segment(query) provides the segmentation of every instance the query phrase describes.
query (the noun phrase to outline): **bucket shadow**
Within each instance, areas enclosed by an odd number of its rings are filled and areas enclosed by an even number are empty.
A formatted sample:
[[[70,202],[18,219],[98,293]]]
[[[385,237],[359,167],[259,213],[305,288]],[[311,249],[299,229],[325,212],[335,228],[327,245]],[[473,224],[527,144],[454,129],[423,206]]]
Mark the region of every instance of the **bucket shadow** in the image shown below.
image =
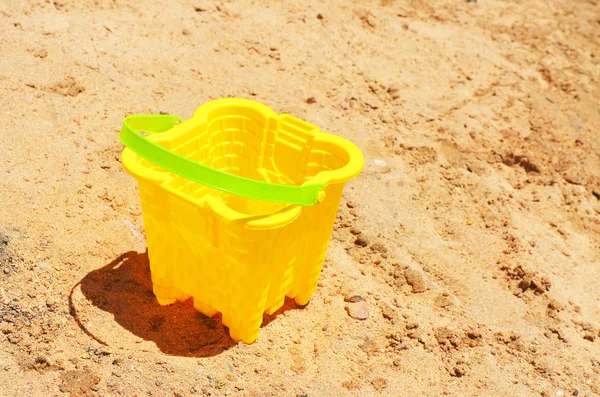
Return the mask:
[[[218,314],[212,318],[208,318],[194,309],[192,299],[167,306],[159,305],[153,293],[147,252],[139,253],[131,251],[121,255],[103,267],[87,274],[79,283],[83,294],[94,306],[113,315],[116,322],[133,334],[145,340],[154,342],[161,352],[170,355],[193,357],[208,357],[217,355],[237,344],[229,336],[228,329],[222,325]],[[90,332],[79,318],[72,297],[76,284],[72,289],[69,299],[71,314],[84,333],[103,345],[110,345]],[[286,299],[284,306],[271,316],[264,315],[263,327],[288,310],[299,308],[292,299]]]

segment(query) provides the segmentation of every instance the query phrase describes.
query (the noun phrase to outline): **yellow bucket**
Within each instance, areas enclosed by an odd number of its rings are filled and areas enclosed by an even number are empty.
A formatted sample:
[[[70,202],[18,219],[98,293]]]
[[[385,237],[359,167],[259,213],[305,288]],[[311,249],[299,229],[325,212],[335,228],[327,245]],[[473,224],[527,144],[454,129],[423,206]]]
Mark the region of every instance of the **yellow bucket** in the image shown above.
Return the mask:
[[[287,295],[301,305],[306,305],[316,288],[345,183],[360,173],[364,163],[363,154],[354,144],[340,137],[322,132],[315,126],[289,115],[279,115],[265,105],[245,99],[219,99],[202,105],[189,120],[163,115],[135,115],[126,117],[120,137],[126,146],[122,155],[123,167],[138,181],[154,292],[160,304],[169,304],[193,297],[195,308],[209,317],[220,312],[233,340],[251,343],[256,340],[265,312],[271,314],[282,306]],[[138,130],[151,133],[144,137]]]

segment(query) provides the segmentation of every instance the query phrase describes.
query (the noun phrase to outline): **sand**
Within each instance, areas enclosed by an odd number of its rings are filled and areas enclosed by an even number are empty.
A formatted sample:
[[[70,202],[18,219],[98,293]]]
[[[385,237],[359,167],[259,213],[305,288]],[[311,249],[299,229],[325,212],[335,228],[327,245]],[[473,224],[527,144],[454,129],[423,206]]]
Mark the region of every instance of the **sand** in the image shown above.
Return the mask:
[[[600,145],[600,5],[596,0],[450,1],[231,1],[185,0],[174,2],[119,0],[0,0],[0,396],[8,396],[524,396],[600,396]],[[274,316],[266,316],[256,344],[234,344],[218,317],[209,319],[194,311],[190,301],[161,308],[152,293],[137,184],[121,167],[118,131],[126,114],[167,112],[189,118],[204,101],[231,96],[255,99],[282,113],[287,112],[355,142],[365,153],[365,171],[346,187],[319,285],[309,305],[302,308],[289,301]]]

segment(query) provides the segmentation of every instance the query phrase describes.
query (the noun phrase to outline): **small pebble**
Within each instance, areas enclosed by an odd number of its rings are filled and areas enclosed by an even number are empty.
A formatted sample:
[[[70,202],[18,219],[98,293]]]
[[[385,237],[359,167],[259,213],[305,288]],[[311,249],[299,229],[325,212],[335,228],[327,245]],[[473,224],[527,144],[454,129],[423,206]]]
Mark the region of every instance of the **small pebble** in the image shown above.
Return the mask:
[[[388,249],[387,248],[383,243],[379,242],[375,242],[371,247],[374,251],[382,253],[386,253]]]
[[[6,234],[2,232],[0,232],[0,245],[8,245],[8,244],[11,240],[11,238]]]
[[[4,274],[8,274],[10,273],[10,269],[8,268],[4,268],[3,270]]]
[[[365,301],[363,294],[364,296],[364,294],[357,290],[347,290],[349,291],[345,294],[344,299],[345,302],[354,303],[362,301]]]
[[[404,272],[404,275],[408,284],[412,287],[412,293],[422,293],[426,290],[425,280],[421,272],[411,268],[407,268]]]
[[[433,306],[437,308],[442,308],[450,306],[453,304],[452,300],[447,296],[440,294],[434,299]]]
[[[307,98],[306,102],[309,104],[313,104],[317,102],[317,101],[315,97],[311,97]]]
[[[14,344],[18,344],[21,340],[18,336],[14,334],[10,334],[7,338],[10,343]]]
[[[408,324],[407,322],[406,329],[408,330],[417,329],[419,326],[419,324],[415,322],[409,322]]]
[[[394,345],[394,349],[397,351],[409,350],[410,346],[407,342],[402,342]]]
[[[370,310],[369,306],[367,302],[361,301],[362,302],[352,303],[346,306],[345,309],[350,317],[357,320],[367,320],[370,314]]]
[[[366,247],[369,245],[369,241],[368,240],[363,234],[357,236],[354,243],[358,246],[361,247]]]
[[[381,309],[383,317],[387,319],[392,320],[396,318],[396,311],[391,304],[388,303],[384,301],[381,301],[379,305]]]
[[[588,332],[584,335],[584,339],[590,341],[590,342],[594,342],[596,337],[595,336],[593,333],[589,332]]]

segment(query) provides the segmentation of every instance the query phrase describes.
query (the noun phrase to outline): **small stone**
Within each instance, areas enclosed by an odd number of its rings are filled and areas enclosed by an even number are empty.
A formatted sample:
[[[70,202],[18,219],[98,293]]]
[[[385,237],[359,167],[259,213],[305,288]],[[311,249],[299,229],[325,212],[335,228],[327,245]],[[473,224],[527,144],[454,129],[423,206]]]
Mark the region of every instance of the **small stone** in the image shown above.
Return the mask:
[[[561,311],[565,310],[565,305],[561,303],[554,299],[550,298],[548,305],[548,308],[552,310]]]
[[[348,208],[355,208],[355,204],[353,202],[349,201],[346,204]]]
[[[11,240],[10,236],[9,236],[3,232],[0,232],[0,245],[8,245],[8,244]]]
[[[416,340],[421,340],[423,335],[423,332],[420,330],[416,329],[408,332],[406,335],[408,338]]]
[[[317,101],[315,97],[311,97],[307,98],[306,102],[309,104],[313,104],[317,102]]]
[[[452,368],[449,372],[450,376],[455,377],[460,377],[464,376],[467,372],[467,368],[466,365],[462,364],[458,364]]]
[[[159,387],[162,385],[162,381],[160,380],[156,380],[155,383],[156,386]]]
[[[388,383],[387,382],[384,378],[380,377],[375,377],[371,382],[372,385],[374,389],[380,392],[384,390],[384,389],[388,387]]]
[[[363,235],[361,234],[356,237],[355,242],[354,242],[356,246],[363,247],[367,247],[369,243],[368,239]]]
[[[451,299],[447,296],[440,294],[434,299],[433,306],[437,308],[442,308],[447,307],[453,305],[453,303]]]
[[[191,31],[185,28],[183,30],[182,28],[182,33],[183,35],[187,36],[191,35]]]
[[[48,264],[44,262],[40,262],[38,265],[38,269],[44,271],[49,271],[51,270],[51,266]]]
[[[369,306],[367,302],[361,301],[362,302],[352,303],[346,306],[345,309],[350,317],[357,320],[367,320],[370,314],[370,310]]]
[[[10,269],[8,268],[4,268],[3,271],[4,274],[8,274],[10,273]]]
[[[381,311],[384,318],[391,320],[395,319],[397,315],[396,311],[392,305],[384,301],[381,301],[380,304]]]
[[[320,13],[317,14],[317,19],[322,20],[324,19],[324,16]]]
[[[594,342],[596,337],[593,332],[588,332],[584,335],[584,339],[590,341],[590,342]]]
[[[344,297],[344,302],[354,303],[362,301],[365,301],[364,294],[360,291],[352,289],[351,289],[346,292],[346,293]]]
[[[406,342],[399,342],[401,343],[397,343],[393,346],[396,351],[408,350],[410,347],[408,343]]]
[[[440,347],[445,351],[449,351],[458,348],[462,342],[462,338],[455,332],[445,327],[441,327],[436,329],[434,335]]]
[[[18,335],[14,334],[10,334],[7,338],[10,343],[14,344],[18,344],[21,340],[21,339]]]
[[[406,328],[407,330],[411,330],[416,329],[419,327],[419,324],[415,322],[409,322],[408,324],[407,322]]]
[[[404,271],[402,269],[396,268],[391,275],[394,278],[396,286],[400,288],[407,284],[406,279],[404,275]]]
[[[359,229],[355,228],[351,228],[350,230],[351,234],[355,235],[356,236],[362,233]]]
[[[383,243],[379,242],[375,242],[371,247],[373,250],[374,251],[382,253],[386,253],[388,251],[387,247],[385,247]]]
[[[426,291],[426,287],[424,278],[421,272],[411,268],[407,268],[404,272],[405,277],[408,285],[412,286],[412,293],[421,293]]]

